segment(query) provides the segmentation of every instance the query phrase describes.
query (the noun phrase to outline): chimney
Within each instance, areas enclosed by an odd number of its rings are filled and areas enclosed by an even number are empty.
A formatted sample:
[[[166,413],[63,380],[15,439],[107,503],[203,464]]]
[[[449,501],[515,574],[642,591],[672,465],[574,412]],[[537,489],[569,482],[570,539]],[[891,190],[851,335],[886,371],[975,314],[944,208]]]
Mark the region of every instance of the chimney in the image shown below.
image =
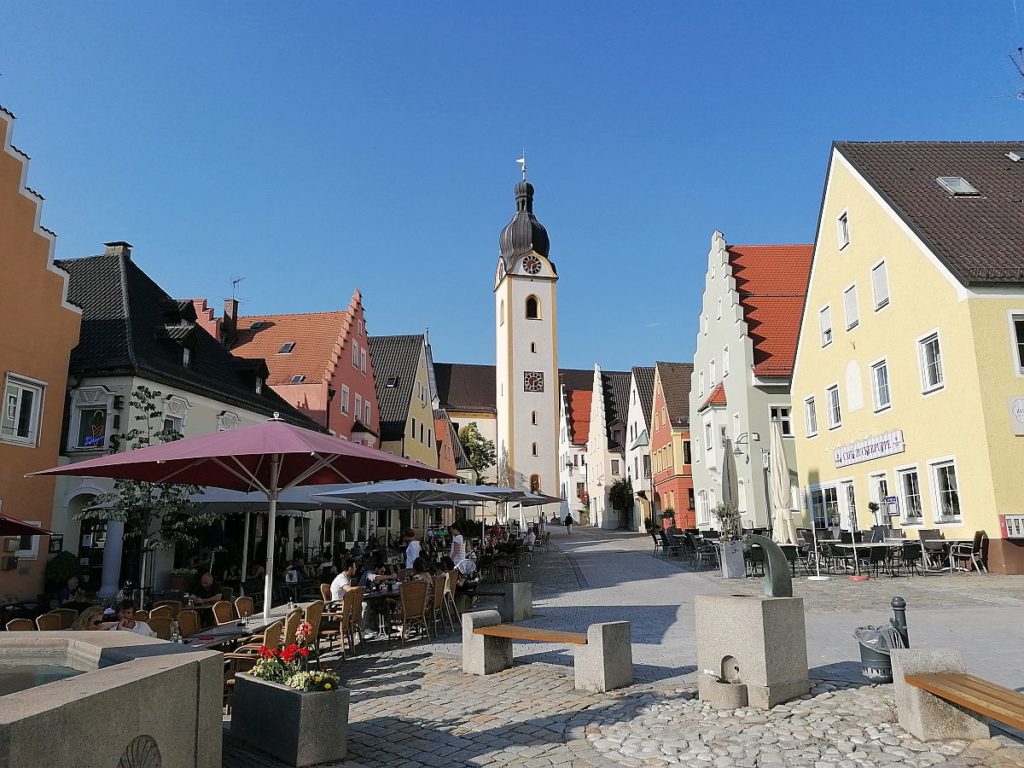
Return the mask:
[[[237,329],[238,311],[239,303],[237,299],[225,299],[223,317],[221,323],[222,344],[229,349],[237,338]]]
[[[104,255],[108,256],[112,255],[117,256],[124,256],[130,259],[131,253],[132,245],[125,241],[113,241],[104,243],[105,248]]]

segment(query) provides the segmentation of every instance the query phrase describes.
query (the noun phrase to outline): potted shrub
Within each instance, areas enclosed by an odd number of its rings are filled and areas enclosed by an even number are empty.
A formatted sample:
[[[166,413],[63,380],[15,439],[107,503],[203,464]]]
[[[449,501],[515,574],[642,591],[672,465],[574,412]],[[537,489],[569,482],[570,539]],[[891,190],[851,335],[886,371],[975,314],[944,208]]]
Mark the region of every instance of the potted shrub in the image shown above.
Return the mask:
[[[675,525],[675,513],[673,508],[667,508],[661,513],[662,521],[662,527],[665,531],[672,529]]]
[[[308,649],[303,646],[312,633],[312,627],[303,621],[296,634],[297,643],[281,649],[261,648],[259,658],[252,670],[236,675],[231,728],[232,734],[292,766],[310,766],[343,760],[347,753],[349,691],[341,687],[339,676],[331,670],[311,670],[307,668]]]
[[[724,578],[746,578],[746,568],[743,553],[743,545],[740,539],[740,528],[741,516],[736,506],[732,504],[720,503],[713,509],[713,514],[717,521],[720,532],[720,559],[722,574]]]
[[[174,568],[169,575],[169,590],[179,592],[190,592],[197,574],[196,570],[189,568]]]

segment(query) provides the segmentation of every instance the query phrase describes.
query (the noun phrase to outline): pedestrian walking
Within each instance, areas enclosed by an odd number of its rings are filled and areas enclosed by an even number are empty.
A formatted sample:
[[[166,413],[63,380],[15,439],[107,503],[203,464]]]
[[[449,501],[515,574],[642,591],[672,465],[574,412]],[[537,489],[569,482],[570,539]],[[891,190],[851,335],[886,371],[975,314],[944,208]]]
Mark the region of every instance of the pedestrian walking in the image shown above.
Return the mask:
[[[564,523],[567,533],[567,535],[571,535],[574,522],[571,512],[568,512],[565,518]]]

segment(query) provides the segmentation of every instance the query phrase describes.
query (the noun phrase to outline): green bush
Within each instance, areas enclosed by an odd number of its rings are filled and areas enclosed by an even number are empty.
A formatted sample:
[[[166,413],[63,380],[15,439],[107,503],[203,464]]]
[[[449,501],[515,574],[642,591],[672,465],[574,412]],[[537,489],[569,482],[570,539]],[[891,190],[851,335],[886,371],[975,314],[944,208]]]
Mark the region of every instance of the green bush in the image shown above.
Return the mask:
[[[70,576],[78,575],[80,570],[77,556],[68,551],[62,551],[54,556],[46,565],[44,577],[47,588],[60,588]]]

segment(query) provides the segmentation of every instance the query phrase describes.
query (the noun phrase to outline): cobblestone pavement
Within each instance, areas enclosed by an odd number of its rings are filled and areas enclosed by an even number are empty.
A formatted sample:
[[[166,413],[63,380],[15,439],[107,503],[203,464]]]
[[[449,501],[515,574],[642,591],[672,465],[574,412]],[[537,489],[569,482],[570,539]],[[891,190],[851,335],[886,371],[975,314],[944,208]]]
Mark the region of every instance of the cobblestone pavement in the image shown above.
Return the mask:
[[[571,650],[539,643],[516,643],[516,665],[504,673],[483,678],[461,674],[459,636],[389,650],[378,642],[338,667],[352,691],[349,768],[368,766],[511,765],[522,766],[696,765],[718,768],[781,765],[850,768],[904,764],[912,766],[992,766],[1024,768],[1024,747],[1003,737],[972,743],[919,744],[896,726],[890,686],[861,686],[856,646],[849,633],[854,626],[887,619],[889,597],[899,593],[908,599],[912,641],[921,646],[961,648],[971,671],[1015,688],[1024,684],[1023,578],[947,576],[853,582],[837,577],[828,582],[794,581],[795,592],[806,599],[809,656],[816,685],[811,696],[767,712],[746,709],[717,713],[694,697],[693,594],[703,593],[756,593],[761,579],[728,582],[709,572],[694,572],[652,556],[649,537],[576,528],[571,538],[556,530],[551,547],[523,571],[534,584],[535,614],[530,626],[580,631],[593,621],[631,620],[637,685],[611,694],[584,694],[573,690]],[[277,768],[278,764],[232,740],[227,732],[223,764],[229,768]]]

